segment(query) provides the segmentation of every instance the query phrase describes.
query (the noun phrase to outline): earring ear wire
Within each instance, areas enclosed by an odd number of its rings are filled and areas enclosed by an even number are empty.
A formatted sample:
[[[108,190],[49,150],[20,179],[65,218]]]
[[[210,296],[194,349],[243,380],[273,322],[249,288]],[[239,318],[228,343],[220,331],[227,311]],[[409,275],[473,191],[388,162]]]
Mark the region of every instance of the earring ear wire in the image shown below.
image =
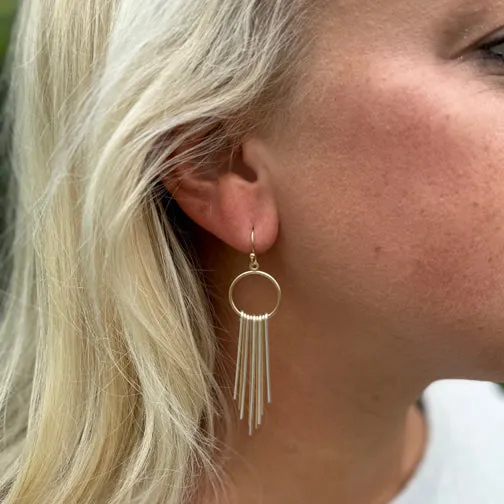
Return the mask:
[[[254,226],[251,232],[251,248],[249,270],[242,273],[233,280],[229,289],[229,301],[234,311],[240,317],[234,391],[234,400],[237,401],[240,414],[240,420],[244,418],[248,383],[248,413],[249,435],[252,435],[253,428],[257,429],[261,424],[264,411],[264,399],[265,385],[267,402],[271,404],[271,387],[269,349],[269,319],[277,313],[282,295],[280,286],[275,278],[269,274],[259,269],[259,264],[255,250],[254,235]],[[236,306],[233,296],[237,283],[249,276],[261,276],[269,280],[274,286],[277,292],[277,303],[271,312],[258,315],[250,315]]]

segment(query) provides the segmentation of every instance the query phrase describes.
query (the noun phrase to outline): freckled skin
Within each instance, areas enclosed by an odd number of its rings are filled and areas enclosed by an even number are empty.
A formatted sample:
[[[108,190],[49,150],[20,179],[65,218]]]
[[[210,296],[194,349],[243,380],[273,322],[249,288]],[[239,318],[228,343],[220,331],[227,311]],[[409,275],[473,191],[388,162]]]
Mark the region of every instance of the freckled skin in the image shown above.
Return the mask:
[[[301,98],[292,105],[290,112],[295,119],[270,146],[279,169],[273,172],[281,215],[284,263],[295,265],[288,273],[291,283],[311,295],[302,301],[304,307],[328,323],[349,312],[365,327],[378,327],[391,336],[392,345],[406,345],[412,355],[411,365],[429,367],[433,375],[504,380],[504,68],[499,78],[473,61],[458,62],[438,56],[432,47],[433,36],[424,17],[415,24],[409,3],[408,19],[395,18],[381,5],[381,17],[359,16],[351,9],[327,17],[327,24],[316,44],[299,91]]]
[[[236,195],[231,205],[221,204],[235,219],[219,219],[215,226],[231,246],[244,221],[257,223],[261,268],[277,277],[283,291],[280,311],[270,322],[269,349],[273,394],[260,435],[254,439],[243,433],[232,445],[246,469],[230,464],[237,491],[231,503],[381,504],[392,500],[417,469],[428,440],[427,424],[414,404],[426,386],[440,378],[461,378],[504,381],[504,64],[484,63],[470,46],[504,26],[503,0],[483,0],[465,5],[488,8],[485,20],[467,20],[466,26],[447,27],[463,0],[315,0],[309,4],[320,9],[320,18],[315,20],[309,58],[300,65],[300,74],[286,110],[279,110],[278,128],[253,134],[243,145],[243,161],[257,172],[257,184],[245,184],[237,176],[226,179]],[[244,244],[237,255],[227,247],[204,247],[215,251],[207,269],[215,272],[213,285],[223,285],[221,298],[225,298],[229,271],[242,267]],[[274,293],[254,284],[244,289],[242,303],[257,313],[274,303]],[[237,320],[222,340],[232,354],[236,355]],[[226,233],[221,220],[237,226],[236,232]],[[454,57],[465,48],[470,54],[465,60]]]

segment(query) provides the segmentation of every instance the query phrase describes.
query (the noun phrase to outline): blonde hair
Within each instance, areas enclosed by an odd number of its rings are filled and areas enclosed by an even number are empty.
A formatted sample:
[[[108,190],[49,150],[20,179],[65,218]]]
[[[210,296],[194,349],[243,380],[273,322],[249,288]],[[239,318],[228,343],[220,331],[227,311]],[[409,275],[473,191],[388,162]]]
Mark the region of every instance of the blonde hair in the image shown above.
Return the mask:
[[[300,0],[25,0],[20,8],[10,63],[10,89],[6,116],[11,139],[13,241],[9,258],[10,274],[0,329],[0,501],[4,503],[175,504],[190,502],[202,480],[218,478],[216,417],[229,426],[229,412],[215,376],[218,355],[212,308],[194,251],[166,210],[165,203],[173,204],[159,179],[174,176],[174,168],[189,159],[200,164],[223,145],[239,141],[262,118],[265,128],[281,98],[286,96],[307,40],[300,35],[306,21]],[[180,154],[181,145],[203,133],[204,139],[192,149]]]

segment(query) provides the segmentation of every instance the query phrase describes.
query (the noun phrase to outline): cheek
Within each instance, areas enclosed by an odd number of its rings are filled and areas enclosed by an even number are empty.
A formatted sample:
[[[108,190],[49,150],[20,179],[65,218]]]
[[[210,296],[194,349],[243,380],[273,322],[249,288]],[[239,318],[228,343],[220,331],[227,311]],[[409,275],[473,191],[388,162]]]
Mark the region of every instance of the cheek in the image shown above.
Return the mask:
[[[504,93],[495,101],[495,91],[480,92],[457,76],[444,75],[440,69],[432,68],[431,72],[389,67],[361,85],[350,82],[327,86],[311,102],[307,96],[304,122],[299,124],[288,150],[282,152],[284,170],[278,174],[282,179],[282,227],[304,265],[312,264],[304,279],[327,296],[332,288],[339,297],[359,297],[368,309],[384,310],[391,316],[410,314],[409,322],[416,317],[424,327],[453,330],[471,327],[504,327],[504,163]]]

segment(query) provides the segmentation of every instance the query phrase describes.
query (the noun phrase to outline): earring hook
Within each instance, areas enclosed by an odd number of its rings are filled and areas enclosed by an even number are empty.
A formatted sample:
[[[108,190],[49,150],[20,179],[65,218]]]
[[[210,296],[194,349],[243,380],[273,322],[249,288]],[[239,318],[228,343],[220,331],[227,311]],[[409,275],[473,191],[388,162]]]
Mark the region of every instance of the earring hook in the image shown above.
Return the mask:
[[[252,251],[250,254],[250,264],[249,268],[254,271],[258,269],[259,269],[259,265],[255,251],[254,229],[254,226],[252,227],[251,236],[251,247]]]

